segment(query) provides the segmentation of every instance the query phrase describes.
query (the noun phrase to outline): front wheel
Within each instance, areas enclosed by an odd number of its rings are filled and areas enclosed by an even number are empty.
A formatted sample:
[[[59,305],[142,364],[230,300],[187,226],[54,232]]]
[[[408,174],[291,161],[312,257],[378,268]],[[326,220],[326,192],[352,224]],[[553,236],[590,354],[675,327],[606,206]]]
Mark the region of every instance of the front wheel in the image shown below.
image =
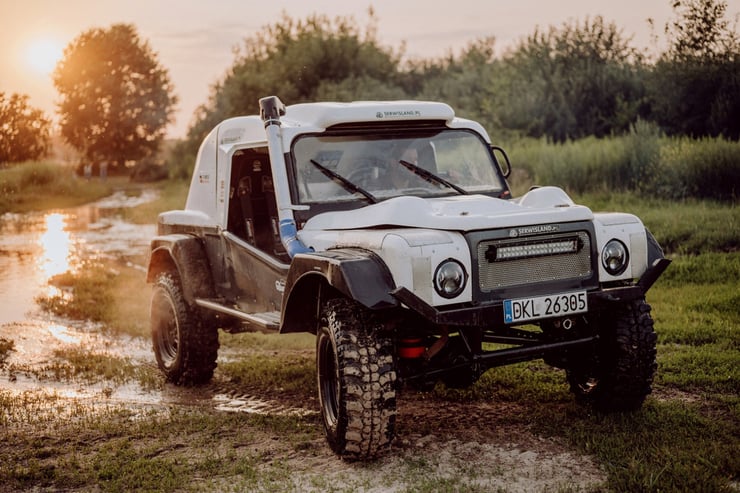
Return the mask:
[[[396,409],[396,373],[394,364],[392,339],[383,331],[383,326],[369,310],[349,300],[338,299],[329,301],[322,310],[321,325],[317,334],[317,378],[320,407],[328,443],[334,452],[345,459],[369,459],[380,455],[390,444],[394,436]]]
[[[639,408],[651,390],[652,381],[657,367],[656,360],[656,343],[657,339],[650,314],[651,308],[642,298],[617,305],[603,313],[599,320],[603,325],[597,351],[588,360],[572,366],[567,371],[567,377],[571,390],[580,402],[591,404],[602,412],[618,411],[631,411]]]
[[[217,330],[204,326],[197,314],[187,303],[183,295],[179,278],[175,273],[166,272],[158,275],[153,288],[150,317],[153,346],[158,366],[169,382],[185,385],[201,384],[210,381],[216,366],[217,353],[219,345]]]

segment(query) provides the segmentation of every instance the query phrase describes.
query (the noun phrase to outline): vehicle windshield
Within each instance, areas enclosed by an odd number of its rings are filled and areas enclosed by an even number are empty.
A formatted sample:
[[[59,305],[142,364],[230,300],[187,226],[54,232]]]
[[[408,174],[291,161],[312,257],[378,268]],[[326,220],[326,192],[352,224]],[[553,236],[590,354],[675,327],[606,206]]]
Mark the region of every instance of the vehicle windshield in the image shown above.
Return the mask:
[[[382,135],[354,134],[340,135],[334,134],[308,135],[300,137],[294,144],[293,151],[299,199],[301,203],[321,203],[362,199],[372,201],[407,195],[428,197],[472,193],[501,193],[505,187],[497,171],[487,144],[476,133],[466,130],[444,129],[433,131]]]

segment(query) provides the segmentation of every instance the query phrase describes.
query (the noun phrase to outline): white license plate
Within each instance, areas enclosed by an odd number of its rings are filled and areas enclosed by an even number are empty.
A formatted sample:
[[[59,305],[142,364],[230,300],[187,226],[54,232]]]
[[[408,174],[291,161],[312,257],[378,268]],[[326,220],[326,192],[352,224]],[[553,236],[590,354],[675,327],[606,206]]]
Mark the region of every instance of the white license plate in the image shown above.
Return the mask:
[[[588,308],[586,291],[563,293],[545,296],[511,299],[504,300],[504,322],[508,324],[513,323],[552,317],[558,317],[587,312]]]

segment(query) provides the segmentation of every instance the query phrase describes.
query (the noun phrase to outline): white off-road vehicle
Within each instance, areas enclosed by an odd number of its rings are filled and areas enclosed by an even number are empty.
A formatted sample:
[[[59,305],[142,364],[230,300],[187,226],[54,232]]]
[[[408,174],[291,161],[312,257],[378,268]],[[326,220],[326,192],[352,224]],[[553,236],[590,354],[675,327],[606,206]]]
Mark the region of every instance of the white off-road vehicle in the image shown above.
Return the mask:
[[[275,96],[260,99],[260,115],[231,118],[214,127],[199,150],[185,209],[160,214],[157,235],[152,241],[147,278],[153,285],[151,323],[155,358],[168,380],[182,385],[208,382],[216,366],[219,328],[230,333],[255,329],[316,334],[317,390],[328,442],[337,455],[351,459],[371,458],[383,452],[394,437],[397,392],[405,386],[428,389],[440,381],[451,387],[471,386],[488,368],[540,358],[564,371],[576,397],[605,411],[638,409],[650,391],[656,365],[656,337],[645,294],[670,262],[638,218],[624,213],[596,213],[574,202],[558,187],[540,187],[512,199],[506,179],[511,168],[507,157],[478,123],[457,117],[446,103],[408,101],[299,104],[287,107]]]

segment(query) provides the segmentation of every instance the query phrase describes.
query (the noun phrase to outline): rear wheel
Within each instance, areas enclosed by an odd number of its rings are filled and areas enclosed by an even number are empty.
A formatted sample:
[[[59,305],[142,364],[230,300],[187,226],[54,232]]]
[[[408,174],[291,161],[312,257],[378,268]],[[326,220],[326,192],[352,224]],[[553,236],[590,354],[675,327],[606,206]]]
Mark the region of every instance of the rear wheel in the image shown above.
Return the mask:
[[[656,360],[656,343],[657,339],[650,314],[651,308],[643,298],[616,305],[601,316],[599,322],[606,325],[596,352],[587,362],[572,366],[567,371],[567,377],[571,390],[580,402],[592,404],[600,411],[631,411],[639,408],[651,390],[652,381],[657,367]]]
[[[368,459],[380,455],[390,444],[394,436],[396,409],[396,373],[394,364],[392,339],[384,333],[383,326],[371,311],[348,299],[330,300],[322,310],[321,324],[317,336],[317,381],[321,412],[328,442],[334,452],[345,459]]]
[[[211,378],[215,368],[219,344],[217,330],[204,326],[197,314],[187,303],[183,295],[179,277],[172,272],[164,272],[157,277],[153,288],[150,317],[153,346],[158,366],[165,375],[167,380],[177,384],[188,385],[207,383]]]

